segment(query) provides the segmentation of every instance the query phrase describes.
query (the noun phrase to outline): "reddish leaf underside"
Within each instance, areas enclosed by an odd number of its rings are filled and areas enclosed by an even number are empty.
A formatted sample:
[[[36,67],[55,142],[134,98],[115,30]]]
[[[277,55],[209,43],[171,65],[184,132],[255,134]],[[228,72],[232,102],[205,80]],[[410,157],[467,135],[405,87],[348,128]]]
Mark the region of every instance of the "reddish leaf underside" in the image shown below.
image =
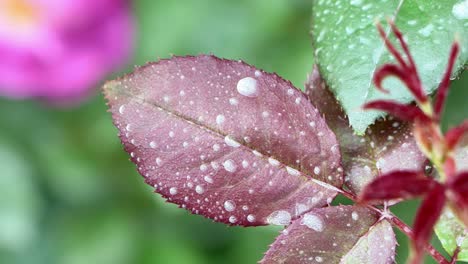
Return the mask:
[[[342,186],[342,173],[338,144],[334,135],[320,115],[303,94],[286,81],[274,74],[266,73],[239,61],[231,61],[205,55],[194,57],[178,57],[149,64],[118,80],[107,83],[104,89],[115,124],[119,130],[122,143],[148,184],[169,201],[195,213],[203,215],[216,221],[236,225],[252,226],[270,224],[286,225],[293,219],[315,207],[320,207],[329,203],[336,194],[335,186]]]
[[[261,262],[262,264],[285,263],[291,264],[308,263],[325,263],[329,264],[340,263],[366,263],[381,264],[394,263],[396,240],[391,225],[386,220],[378,221],[378,216],[366,208],[353,206],[336,206],[324,208],[315,209],[296,220],[280,234],[270,248]]]
[[[364,136],[359,136],[355,135],[344,112],[332,93],[327,87],[321,78],[316,66],[314,69],[306,85],[306,93],[309,97],[312,103],[322,114],[330,127],[336,134],[340,144],[343,166],[345,173],[345,183],[353,192],[358,193],[370,182],[379,175],[387,173],[396,170],[419,170],[423,168],[426,158],[419,150],[411,131],[411,124],[397,120],[390,117],[386,120],[380,120],[368,128]]]

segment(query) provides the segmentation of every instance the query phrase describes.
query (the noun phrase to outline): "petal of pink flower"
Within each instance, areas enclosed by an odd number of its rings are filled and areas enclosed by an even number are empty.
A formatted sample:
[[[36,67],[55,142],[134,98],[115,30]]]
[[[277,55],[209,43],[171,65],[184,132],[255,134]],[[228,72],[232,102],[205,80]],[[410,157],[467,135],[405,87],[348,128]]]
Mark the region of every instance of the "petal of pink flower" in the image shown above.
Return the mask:
[[[112,1],[108,0],[98,1],[83,0],[75,1],[39,1],[35,3],[39,21],[33,37],[21,45],[17,45],[18,40],[10,35],[0,35],[0,89],[0,95],[16,98],[42,98],[51,102],[60,103],[79,100],[85,95],[89,94],[107,74],[121,67],[128,59],[132,50],[133,36],[133,19],[128,1],[122,0]]]

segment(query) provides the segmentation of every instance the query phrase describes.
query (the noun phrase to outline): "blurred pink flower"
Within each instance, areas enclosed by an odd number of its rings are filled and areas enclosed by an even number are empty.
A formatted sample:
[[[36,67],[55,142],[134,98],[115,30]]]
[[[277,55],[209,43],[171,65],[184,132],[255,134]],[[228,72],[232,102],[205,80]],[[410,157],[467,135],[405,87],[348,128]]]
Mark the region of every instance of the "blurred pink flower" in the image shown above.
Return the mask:
[[[43,98],[50,102],[59,103],[78,100],[89,93],[106,75],[122,66],[128,59],[132,50],[133,34],[133,22],[129,0],[0,0],[0,95],[17,98],[25,98],[30,97]]]

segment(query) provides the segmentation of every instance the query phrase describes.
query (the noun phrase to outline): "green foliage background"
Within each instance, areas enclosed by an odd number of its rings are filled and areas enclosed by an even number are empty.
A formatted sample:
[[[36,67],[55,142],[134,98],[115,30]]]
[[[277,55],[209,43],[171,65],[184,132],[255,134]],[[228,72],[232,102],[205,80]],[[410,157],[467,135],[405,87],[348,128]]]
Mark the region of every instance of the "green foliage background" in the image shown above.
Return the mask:
[[[70,264],[93,263],[178,263],[202,264],[219,263],[256,263],[278,232],[278,228],[231,228],[188,213],[171,204],[167,204],[145,184],[122,149],[100,92],[86,102],[71,109],[55,109],[33,101],[11,101],[0,98],[0,263],[59,263]],[[301,89],[314,61],[309,37],[311,1],[305,0],[285,1],[257,0],[221,1],[215,0],[173,1],[137,0],[134,5],[138,29],[134,65],[174,55],[209,53],[231,59],[242,59],[263,69],[276,72]],[[468,79],[465,73],[461,80],[455,81],[450,98],[444,126],[452,126],[467,117]],[[410,224],[417,201],[397,205],[396,209]],[[407,256],[406,240],[401,237],[397,260],[401,263]]]

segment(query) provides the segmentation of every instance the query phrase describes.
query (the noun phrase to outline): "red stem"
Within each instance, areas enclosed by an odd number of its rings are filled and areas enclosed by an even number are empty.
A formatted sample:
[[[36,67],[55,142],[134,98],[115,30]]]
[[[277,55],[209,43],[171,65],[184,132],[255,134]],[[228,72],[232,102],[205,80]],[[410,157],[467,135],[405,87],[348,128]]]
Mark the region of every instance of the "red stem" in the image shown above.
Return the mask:
[[[455,264],[458,258],[458,255],[461,249],[459,246],[457,246],[453,254],[450,264]]]
[[[403,233],[410,238],[412,237],[412,229],[394,214],[390,214],[385,217],[387,219]],[[453,260],[457,258],[458,253],[457,250],[452,258],[452,262],[447,261],[445,257],[439,252],[430,244],[426,245],[426,250],[432,258],[440,264],[454,264]],[[341,194],[356,203],[357,199],[355,195],[345,190],[341,190]],[[382,210],[372,205],[367,205],[365,206],[383,216]]]

